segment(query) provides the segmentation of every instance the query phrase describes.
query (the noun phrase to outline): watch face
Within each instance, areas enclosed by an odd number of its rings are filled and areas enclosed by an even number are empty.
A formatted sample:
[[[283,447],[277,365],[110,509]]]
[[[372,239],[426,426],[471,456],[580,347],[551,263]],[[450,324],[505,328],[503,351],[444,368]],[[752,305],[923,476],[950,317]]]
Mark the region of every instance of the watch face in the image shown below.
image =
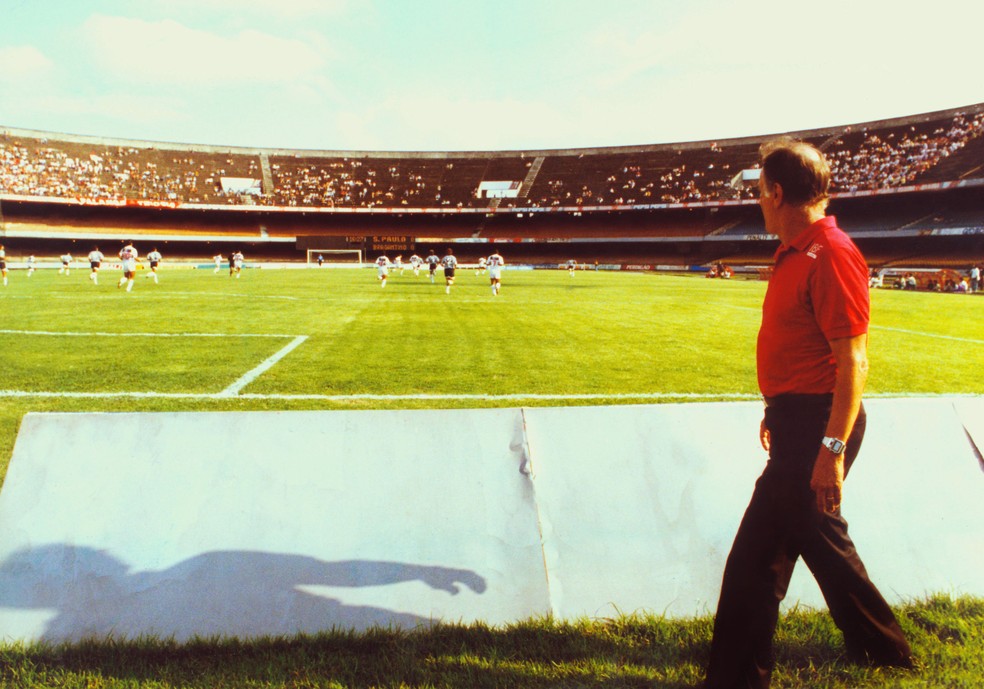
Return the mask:
[[[843,452],[845,445],[840,439],[829,438],[825,440],[824,444],[833,454],[840,454]]]

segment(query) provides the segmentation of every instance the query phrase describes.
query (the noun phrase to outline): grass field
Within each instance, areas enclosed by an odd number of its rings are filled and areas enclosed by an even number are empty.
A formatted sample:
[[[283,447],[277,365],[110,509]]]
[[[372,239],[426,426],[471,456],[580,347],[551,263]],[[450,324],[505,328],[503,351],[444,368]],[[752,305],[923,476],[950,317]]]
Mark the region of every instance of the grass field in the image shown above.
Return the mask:
[[[501,296],[492,297],[487,278],[462,269],[450,295],[424,275],[394,274],[382,290],[372,270],[246,270],[239,280],[210,270],[164,268],[159,286],[139,274],[132,294],[116,289],[117,272],[104,270],[100,286],[91,284],[84,268],[65,276],[51,270],[11,273],[9,285],[0,292],[2,372],[0,387],[0,477],[5,473],[21,418],[28,411],[124,411],[426,408],[681,402],[756,398],[754,350],[765,283],[649,274],[506,270]],[[0,686],[653,686],[692,686],[698,676],[710,631],[707,619],[681,623],[649,620],[604,621],[573,625],[528,623],[512,630],[446,629],[419,635],[381,633],[358,638],[344,636],[244,646],[212,643],[177,650],[165,642],[66,649],[0,647]],[[984,298],[879,290],[872,293],[869,395],[984,395]],[[775,686],[977,686],[977,669],[984,663],[984,613],[979,600],[915,602],[902,617],[928,667],[906,680],[839,664],[837,648],[822,616],[786,618],[788,664],[782,668]],[[653,657],[653,646],[664,643],[668,655]],[[380,650],[394,653],[384,663]],[[345,658],[334,665],[325,656]]]

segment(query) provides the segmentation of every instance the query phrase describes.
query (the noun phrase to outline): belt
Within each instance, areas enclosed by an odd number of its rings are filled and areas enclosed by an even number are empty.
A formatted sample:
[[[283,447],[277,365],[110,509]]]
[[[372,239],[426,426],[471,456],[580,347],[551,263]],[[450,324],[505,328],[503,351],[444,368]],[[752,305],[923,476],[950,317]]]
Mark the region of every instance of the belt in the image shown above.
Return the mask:
[[[785,393],[780,395],[770,397],[766,396],[764,400],[767,407],[815,406],[828,406],[832,403],[833,393],[813,394],[789,393]]]

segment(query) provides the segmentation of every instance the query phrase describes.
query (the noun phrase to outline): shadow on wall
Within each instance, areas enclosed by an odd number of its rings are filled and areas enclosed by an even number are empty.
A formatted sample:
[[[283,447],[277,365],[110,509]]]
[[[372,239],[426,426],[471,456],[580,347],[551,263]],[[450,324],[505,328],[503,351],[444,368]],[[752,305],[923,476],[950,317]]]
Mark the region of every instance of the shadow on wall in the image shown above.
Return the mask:
[[[250,551],[219,551],[203,553],[162,571],[131,571],[126,564],[106,552],[84,547],[55,544],[16,552],[0,565],[0,607],[54,610],[57,614],[49,621],[40,639],[55,642],[107,637],[126,638],[149,635],[182,641],[195,637],[227,636],[248,637],[317,632],[333,628],[363,630],[375,626],[414,627],[431,624],[434,620],[414,614],[378,607],[345,605],[339,601],[304,591],[304,586],[373,587],[418,580],[432,588],[455,596],[465,587],[480,595],[486,588],[485,578],[469,570],[372,560],[322,561],[308,556]]]

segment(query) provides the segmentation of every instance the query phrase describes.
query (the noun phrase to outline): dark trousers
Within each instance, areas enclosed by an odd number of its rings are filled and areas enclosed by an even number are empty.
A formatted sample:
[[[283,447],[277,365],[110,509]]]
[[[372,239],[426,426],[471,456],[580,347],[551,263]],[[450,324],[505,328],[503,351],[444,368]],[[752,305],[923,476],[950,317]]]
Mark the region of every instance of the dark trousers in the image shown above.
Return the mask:
[[[773,638],[782,602],[797,560],[801,556],[816,579],[833,618],[843,635],[848,654],[855,661],[886,665],[910,666],[911,650],[889,606],[870,579],[848,533],[847,523],[839,513],[819,513],[809,482],[831,408],[831,395],[789,395],[770,400],[765,419],[771,438],[769,462],[756,484],[727,561],[715,622],[706,683],[706,689],[768,688],[774,663]],[[863,407],[847,444],[845,476],[856,458],[865,429],[866,418]]]

